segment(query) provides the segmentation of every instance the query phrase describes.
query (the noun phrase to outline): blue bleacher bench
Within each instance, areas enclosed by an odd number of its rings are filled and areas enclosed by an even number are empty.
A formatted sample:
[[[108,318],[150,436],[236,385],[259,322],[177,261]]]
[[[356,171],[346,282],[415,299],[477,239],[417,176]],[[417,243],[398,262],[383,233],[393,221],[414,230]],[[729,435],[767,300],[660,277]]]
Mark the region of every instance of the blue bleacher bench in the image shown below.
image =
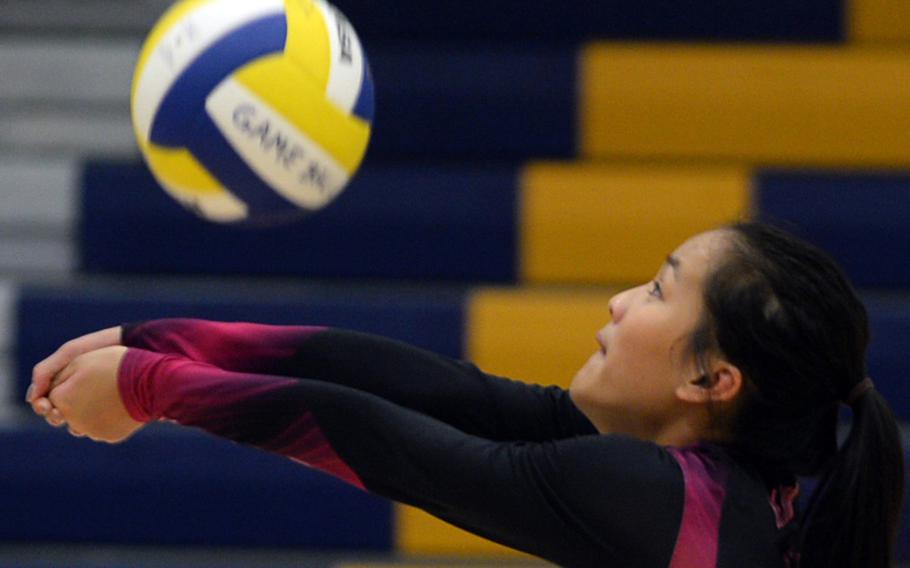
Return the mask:
[[[574,2],[555,2],[551,0],[535,0],[523,2],[519,10],[511,3],[452,0],[439,0],[429,3],[418,0],[397,0],[385,10],[378,10],[371,0],[338,0],[337,4],[355,24],[360,35],[368,42],[415,40],[449,43],[467,41],[493,43],[519,42],[528,43],[579,42],[595,38],[625,38],[671,40],[696,40],[787,41],[799,42],[840,41],[844,36],[843,2],[836,0],[806,0],[799,2],[771,0],[758,4],[744,0],[717,1],[701,0],[679,3],[648,0],[604,3],[596,0],[578,0]]]
[[[197,219],[165,194],[140,162],[88,162],[82,175],[77,246],[81,271],[94,274],[238,275],[465,283],[511,283],[562,282],[604,284],[630,283],[646,279],[669,251],[690,235],[745,216],[749,202],[752,216],[782,225],[828,250],[844,267],[854,283],[861,288],[910,288],[910,240],[903,236],[910,214],[910,174],[903,172],[782,171],[748,168],[741,171],[723,166],[635,166],[559,163],[516,165],[388,164],[369,162],[335,202],[301,222],[273,228],[248,228],[218,225]],[[634,213],[647,204],[647,216]],[[630,247],[641,249],[641,255],[630,254]]]
[[[5,514],[0,515],[0,544],[50,542],[76,544],[262,547],[300,547],[327,550],[389,551],[392,540],[391,506],[387,501],[369,495],[328,476],[282,458],[194,432],[156,424],[121,445],[109,446],[71,438],[65,431],[54,430],[40,420],[36,419],[0,428],[0,443],[4,456],[0,463],[0,499]]]

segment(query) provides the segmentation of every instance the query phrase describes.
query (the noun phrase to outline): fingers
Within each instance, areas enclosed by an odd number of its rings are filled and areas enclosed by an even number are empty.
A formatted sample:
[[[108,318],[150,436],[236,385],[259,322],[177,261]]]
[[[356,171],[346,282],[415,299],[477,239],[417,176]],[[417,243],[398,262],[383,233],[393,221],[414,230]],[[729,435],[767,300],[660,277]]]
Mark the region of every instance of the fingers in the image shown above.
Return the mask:
[[[32,376],[32,384],[28,392],[26,400],[31,403],[41,398],[45,398],[52,387],[52,382],[55,376],[77,357],[84,353],[112,345],[120,345],[122,337],[122,327],[116,326],[91,333],[66,342],[56,351],[48,357],[34,366]]]
[[[75,373],[78,365],[79,357],[76,357],[71,361],[61,370],[53,376],[50,382],[48,397],[49,398],[52,391],[71,378]]]
[[[49,399],[45,397],[42,397],[32,402],[33,411],[37,414],[41,416],[46,416],[53,409],[53,405]]]
[[[48,424],[54,427],[60,427],[66,425],[67,422],[64,413],[65,409],[61,409],[59,393],[56,389],[72,377],[77,372],[79,356],[73,359],[60,371],[51,378],[48,390],[47,395],[39,398],[34,398],[31,404],[35,413],[44,417]]]
[[[143,424],[132,420],[122,403],[117,384],[117,371],[128,348],[121,346],[109,346],[79,355],[52,378],[47,396],[33,401],[33,407],[51,426],[58,427],[66,426],[70,434],[79,437],[87,437],[93,440],[114,443],[125,439]]]
[[[54,373],[48,370],[52,368],[53,362],[48,361],[50,358],[44,360],[34,367],[32,375],[32,382],[27,391],[26,398],[26,403],[31,403],[34,408],[34,403],[37,399],[44,398],[48,391],[51,379]]]
[[[76,358],[83,354],[99,348],[120,344],[122,336],[122,329],[118,326],[94,332],[66,342],[51,355],[34,366],[32,376],[32,383],[29,387],[26,396],[26,401],[30,404],[35,413],[46,418],[48,422],[55,426],[63,425],[63,421],[58,417],[51,418],[50,414],[55,406],[48,396],[51,390],[69,378],[72,374],[71,365]]]
[[[45,415],[45,419],[47,423],[56,428],[63,427],[66,423],[66,421],[58,409],[53,409]]]
[[[32,383],[28,391],[27,402],[33,402],[39,398],[45,398],[52,387],[51,386],[55,376],[62,370],[76,357],[80,354],[80,345],[73,342],[79,340],[74,340],[63,345],[51,355],[37,364],[33,367],[32,379]]]
[[[67,366],[50,378],[46,391],[43,396],[38,396],[34,393],[39,389],[34,383],[29,388],[27,399],[30,403],[34,412],[39,415],[45,417],[51,425],[56,426],[63,425],[57,420],[51,421],[50,415],[55,409],[55,405],[52,399],[52,390],[70,378],[75,372],[75,367],[74,363],[78,357],[70,361]]]

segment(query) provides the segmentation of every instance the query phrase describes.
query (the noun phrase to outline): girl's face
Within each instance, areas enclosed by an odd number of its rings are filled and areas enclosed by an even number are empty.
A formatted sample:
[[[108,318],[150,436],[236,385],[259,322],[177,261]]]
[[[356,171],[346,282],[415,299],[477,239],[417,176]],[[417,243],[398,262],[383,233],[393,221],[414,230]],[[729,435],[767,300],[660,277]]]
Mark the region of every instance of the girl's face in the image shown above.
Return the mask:
[[[652,282],[621,292],[610,300],[609,307],[612,320],[596,334],[598,348],[575,376],[569,389],[573,401],[602,433],[624,433],[647,439],[653,439],[662,426],[680,415],[688,408],[677,396],[677,387],[694,382],[702,374],[688,350],[690,336],[699,320],[703,309],[702,286],[711,266],[723,253],[728,236],[722,231],[712,231],[695,236],[684,243],[669,256]]]

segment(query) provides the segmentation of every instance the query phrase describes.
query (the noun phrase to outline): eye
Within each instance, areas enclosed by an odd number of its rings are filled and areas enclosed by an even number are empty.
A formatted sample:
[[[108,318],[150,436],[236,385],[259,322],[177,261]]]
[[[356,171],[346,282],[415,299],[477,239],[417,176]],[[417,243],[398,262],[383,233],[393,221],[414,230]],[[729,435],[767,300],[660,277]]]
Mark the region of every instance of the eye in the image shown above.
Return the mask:
[[[653,280],[647,294],[659,299],[663,299],[663,294],[661,285],[659,281]]]

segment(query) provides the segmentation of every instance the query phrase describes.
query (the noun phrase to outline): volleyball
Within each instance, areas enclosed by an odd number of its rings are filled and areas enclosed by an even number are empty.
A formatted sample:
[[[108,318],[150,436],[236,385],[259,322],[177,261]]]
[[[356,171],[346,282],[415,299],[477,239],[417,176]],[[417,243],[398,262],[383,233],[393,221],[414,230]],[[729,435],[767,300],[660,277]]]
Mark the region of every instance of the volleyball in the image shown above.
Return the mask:
[[[153,27],[140,52],[132,83],[131,110],[133,128],[143,157],[160,186],[177,201],[205,219],[225,223],[278,222],[300,218],[329,204],[345,187],[361,163],[369,141],[374,109],[373,85],[368,63],[354,28],[337,8],[320,0],[183,0],[173,5]]]

